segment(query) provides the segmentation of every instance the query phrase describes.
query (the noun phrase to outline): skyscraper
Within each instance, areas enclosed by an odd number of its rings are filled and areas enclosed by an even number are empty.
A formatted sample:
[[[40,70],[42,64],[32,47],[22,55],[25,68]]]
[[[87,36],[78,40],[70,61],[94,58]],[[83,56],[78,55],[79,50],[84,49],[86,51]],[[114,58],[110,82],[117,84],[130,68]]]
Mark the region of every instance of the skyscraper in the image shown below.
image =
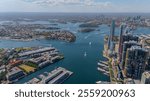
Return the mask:
[[[147,69],[149,69],[150,71],[150,55],[147,60]]]
[[[132,46],[132,47],[127,49],[126,61],[125,64],[126,76],[134,79],[141,79],[141,76],[142,74],[145,70],[146,62],[148,51],[146,49],[142,48],[139,46]]]
[[[129,41],[135,41],[135,43],[138,42],[138,39],[139,39],[137,36],[132,35],[131,33],[126,33],[126,34],[123,33],[123,25],[121,29],[121,32],[120,31],[119,50],[118,49],[119,61],[121,63],[122,61],[126,61],[124,60],[126,55],[125,53],[126,53],[127,48],[130,48],[132,46],[132,42],[129,42]],[[127,47],[124,49],[124,46],[123,45],[124,45],[124,42],[126,42],[126,43],[129,42],[129,44],[131,44],[131,46]],[[121,66],[121,68],[124,68],[124,62],[123,62],[123,65]],[[124,52],[124,55],[123,55],[123,52]],[[124,57],[123,57],[124,56]]]
[[[128,34],[124,34],[122,37],[122,42],[124,43],[126,41],[134,41],[138,42],[139,37],[135,35],[130,34],[132,33],[126,33]]]
[[[121,63],[121,68],[124,69],[126,57],[127,49],[132,47],[133,46],[140,46],[140,47],[142,46],[135,41],[125,41],[122,46],[123,47],[121,53],[122,57],[121,55],[122,60],[121,58],[122,62]]]
[[[115,32],[115,20],[112,20],[110,32],[110,40],[113,41],[113,39]]]
[[[119,62],[121,62],[121,59],[123,47],[122,39],[124,27],[123,23],[120,27],[120,31],[119,42],[119,47],[118,51],[119,57]]]
[[[108,36],[108,41],[107,45],[108,47],[108,51],[110,49],[111,39],[110,41],[110,36]]]
[[[113,40],[115,32],[115,20],[113,20],[111,24],[110,33],[109,37],[108,38],[108,51],[109,49],[112,53],[113,50],[112,50],[114,46],[114,45],[113,41],[115,40]]]

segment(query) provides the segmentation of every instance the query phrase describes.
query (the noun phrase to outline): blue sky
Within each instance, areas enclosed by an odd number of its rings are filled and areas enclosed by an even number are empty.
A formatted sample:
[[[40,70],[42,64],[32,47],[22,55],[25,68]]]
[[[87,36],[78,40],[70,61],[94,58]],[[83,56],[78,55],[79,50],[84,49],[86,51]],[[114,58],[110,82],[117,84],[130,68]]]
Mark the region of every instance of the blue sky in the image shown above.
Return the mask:
[[[0,0],[0,12],[150,12],[150,0]]]

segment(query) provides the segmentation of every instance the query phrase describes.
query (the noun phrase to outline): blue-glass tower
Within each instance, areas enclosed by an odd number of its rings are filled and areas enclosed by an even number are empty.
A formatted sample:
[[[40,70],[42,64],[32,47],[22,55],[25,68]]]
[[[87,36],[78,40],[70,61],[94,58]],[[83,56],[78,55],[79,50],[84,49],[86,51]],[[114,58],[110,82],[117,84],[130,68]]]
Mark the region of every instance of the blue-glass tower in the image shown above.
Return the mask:
[[[112,20],[110,33],[110,38],[112,42],[113,40],[113,39],[115,32],[115,20]]]

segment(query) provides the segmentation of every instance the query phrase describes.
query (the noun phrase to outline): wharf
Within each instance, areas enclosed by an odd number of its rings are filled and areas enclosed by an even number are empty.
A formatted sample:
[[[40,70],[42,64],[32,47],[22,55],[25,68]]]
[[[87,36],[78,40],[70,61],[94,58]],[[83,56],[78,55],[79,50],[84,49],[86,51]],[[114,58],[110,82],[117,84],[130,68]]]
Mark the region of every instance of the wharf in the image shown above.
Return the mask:
[[[72,72],[67,70],[67,69],[60,67],[59,67],[55,69],[49,73],[47,73],[47,76],[46,76],[42,74],[39,75],[40,79],[36,78],[34,78],[26,83],[29,84],[58,84],[62,83],[67,79],[74,73]]]

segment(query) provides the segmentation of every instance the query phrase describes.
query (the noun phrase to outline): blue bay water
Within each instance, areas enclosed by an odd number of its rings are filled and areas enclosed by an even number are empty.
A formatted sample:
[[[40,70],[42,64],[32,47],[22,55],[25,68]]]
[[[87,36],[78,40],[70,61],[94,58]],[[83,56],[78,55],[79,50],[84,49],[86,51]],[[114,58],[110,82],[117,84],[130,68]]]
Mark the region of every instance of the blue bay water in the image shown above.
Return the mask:
[[[35,40],[28,42],[15,41],[7,40],[0,40],[0,48],[8,48],[34,46],[47,46],[51,45],[57,48],[60,52],[61,53],[63,53],[65,57],[65,59],[60,61],[34,73],[22,79],[18,82],[16,83],[22,83],[26,82],[31,79],[46,71],[51,71],[56,67],[60,66],[65,68],[73,72],[74,73],[68,80],[63,83],[68,84],[93,84],[97,81],[101,80],[102,81],[109,81],[109,77],[108,77],[97,71],[97,62],[100,60],[104,60],[103,56],[102,55],[104,39],[104,35],[109,33],[110,28],[109,27],[105,25],[101,25],[98,29],[100,29],[100,31],[96,31],[88,33],[79,33],[78,30],[78,23],[74,24],[75,23],[69,23],[67,24],[59,24],[58,26],[63,29],[69,30],[74,33],[77,37],[77,38],[76,42],[72,43],[62,42],[64,41],[45,40]],[[116,33],[120,32],[119,31],[118,27],[116,30]],[[87,55],[85,58],[84,54],[86,51]],[[93,44],[89,45],[89,43],[90,42]]]

